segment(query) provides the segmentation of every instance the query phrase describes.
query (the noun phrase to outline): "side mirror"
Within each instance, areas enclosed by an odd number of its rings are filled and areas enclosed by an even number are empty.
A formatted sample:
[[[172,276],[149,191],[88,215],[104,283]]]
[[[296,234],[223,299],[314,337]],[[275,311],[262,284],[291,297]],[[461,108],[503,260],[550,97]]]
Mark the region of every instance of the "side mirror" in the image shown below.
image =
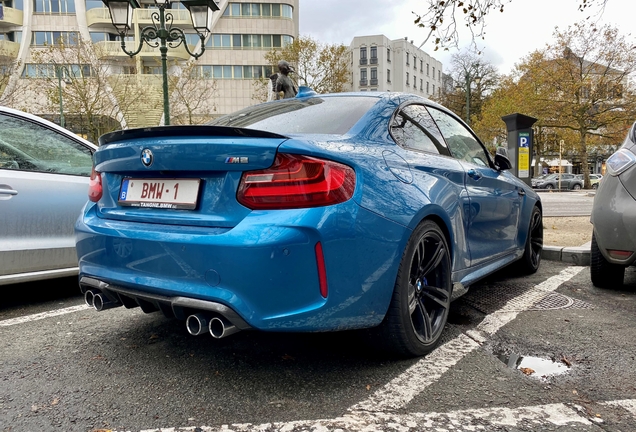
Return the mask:
[[[506,155],[500,154],[498,151],[495,156],[495,158],[494,162],[498,170],[503,171],[512,169],[512,165],[509,159]]]

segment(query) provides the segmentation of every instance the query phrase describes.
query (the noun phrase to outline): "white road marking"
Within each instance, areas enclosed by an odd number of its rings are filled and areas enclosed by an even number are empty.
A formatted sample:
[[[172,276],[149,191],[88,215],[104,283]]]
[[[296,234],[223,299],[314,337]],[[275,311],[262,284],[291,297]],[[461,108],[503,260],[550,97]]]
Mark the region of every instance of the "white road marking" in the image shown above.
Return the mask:
[[[491,335],[495,333],[506,324],[515,319],[518,313],[529,308],[549,293],[555,290],[563,283],[569,280],[585,268],[572,266],[565,269],[521,295],[511,300],[499,310],[486,316],[476,329],[461,335],[441,346],[381,388],[367,399],[351,407],[349,411],[365,410],[370,411],[378,411],[397,410],[402,408],[431,384],[435,382],[448,370],[468,354],[480,346],[486,339],[486,335]]]
[[[489,431],[494,426],[516,427],[524,425],[538,429],[544,426],[567,426],[569,430],[589,430],[590,426],[603,421],[596,418],[590,419],[585,411],[574,405],[557,403],[551,404],[510,408],[493,408],[460,410],[443,413],[409,413],[405,414],[356,412],[332,419],[266,423],[257,425],[249,423],[226,425],[214,427],[194,427],[147,429],[140,432],[183,432],[188,431],[215,432],[253,432],[270,431],[293,432],[353,431],[368,432],[383,432],[389,430],[405,432],[417,431]]]
[[[636,399],[627,399],[625,400],[621,400],[611,401],[603,403],[603,404],[607,405],[618,406],[628,411],[635,417],[636,417]]]
[[[48,318],[76,312],[85,310],[91,308],[84,304],[80,305],[46,312],[0,321],[0,327],[4,327],[16,325]]]

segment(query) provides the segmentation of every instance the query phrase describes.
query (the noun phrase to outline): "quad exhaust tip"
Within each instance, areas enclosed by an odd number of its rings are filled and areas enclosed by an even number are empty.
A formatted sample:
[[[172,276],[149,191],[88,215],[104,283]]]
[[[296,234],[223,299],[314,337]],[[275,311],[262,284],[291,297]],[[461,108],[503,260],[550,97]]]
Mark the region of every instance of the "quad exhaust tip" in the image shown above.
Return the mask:
[[[186,323],[187,331],[192,335],[197,336],[208,332],[216,339],[224,338],[240,331],[237,327],[224,317],[211,315],[206,313],[197,313],[188,316]]]

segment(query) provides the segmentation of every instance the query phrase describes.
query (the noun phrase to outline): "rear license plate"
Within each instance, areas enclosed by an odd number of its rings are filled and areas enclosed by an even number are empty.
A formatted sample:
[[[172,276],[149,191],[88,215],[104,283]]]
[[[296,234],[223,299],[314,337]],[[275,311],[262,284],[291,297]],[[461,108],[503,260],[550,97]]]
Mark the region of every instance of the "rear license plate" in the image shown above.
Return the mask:
[[[176,209],[192,209],[196,208],[200,182],[200,179],[155,179],[123,178],[119,196],[119,204],[123,206]]]

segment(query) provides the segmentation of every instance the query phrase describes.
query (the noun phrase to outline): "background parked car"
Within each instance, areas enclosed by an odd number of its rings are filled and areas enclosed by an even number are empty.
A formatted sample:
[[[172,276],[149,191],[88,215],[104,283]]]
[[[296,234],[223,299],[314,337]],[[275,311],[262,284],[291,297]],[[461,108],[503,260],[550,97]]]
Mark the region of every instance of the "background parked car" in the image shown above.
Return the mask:
[[[593,189],[597,189],[600,181],[603,177],[603,175],[601,174],[589,174],[590,182],[590,184]],[[582,174],[577,174],[576,177],[584,183],[584,175]]]
[[[90,191],[91,201],[76,225],[81,286],[87,303],[99,310],[117,306],[139,307],[145,312],[158,311],[185,320],[188,332],[195,335],[209,332],[216,339],[246,328],[273,331],[327,331],[375,327],[375,342],[406,355],[424,355],[437,345],[446,323],[452,294],[461,295],[468,285],[513,262],[524,272],[535,272],[539,266],[543,240],[542,207],[537,193],[509,172],[510,161],[499,153],[492,157],[470,129],[453,112],[416,95],[376,92],[323,95],[301,91],[297,97],[253,106],[215,120],[205,126],[170,126],[116,132],[101,136]]]
[[[560,185],[562,190],[580,190],[583,186],[583,181],[577,178],[575,174],[561,173],[563,174],[553,173],[555,174],[550,174],[544,177],[540,177],[531,179],[531,184],[533,188],[550,190],[559,188],[559,176],[561,176],[561,181]]]
[[[92,167],[92,154],[97,147],[69,131],[39,117],[4,107],[0,107],[0,285],[77,274],[78,270],[73,228],[74,223],[87,199],[89,177]]]
[[[607,288],[614,288],[623,284],[625,267],[636,264],[636,122],[632,127],[621,148],[606,161],[607,172],[599,186],[598,191],[595,195],[591,217],[591,221],[593,225],[593,233],[591,245],[591,280],[595,286]]]

